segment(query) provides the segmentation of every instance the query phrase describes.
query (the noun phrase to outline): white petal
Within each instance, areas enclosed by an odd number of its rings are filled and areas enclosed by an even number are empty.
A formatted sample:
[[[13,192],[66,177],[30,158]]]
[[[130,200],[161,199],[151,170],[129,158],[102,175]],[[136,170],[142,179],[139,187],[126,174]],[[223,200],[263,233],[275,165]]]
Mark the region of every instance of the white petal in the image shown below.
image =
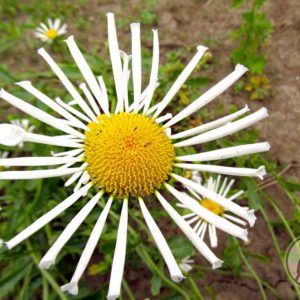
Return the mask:
[[[68,104],[64,102],[58,97],[55,98],[55,99],[58,104],[67,110],[74,115],[83,120],[87,122],[88,123],[92,122],[92,119],[88,118],[88,116],[82,113]]]
[[[197,170],[203,172],[208,172],[222,174],[234,176],[242,176],[257,177],[263,180],[263,176],[266,175],[265,167],[261,165],[258,169],[248,168],[229,167],[223,166],[214,165],[196,164],[184,164],[178,163],[174,165],[180,168],[192,170]]]
[[[72,126],[75,126],[85,130],[87,129],[87,126],[60,106],[47,96],[38,90],[33,86],[32,85],[30,81],[22,81],[15,84],[23,88],[42,102],[62,116],[71,122]]]
[[[233,178],[228,184],[225,189],[223,193],[222,192],[222,196],[226,197],[231,188],[235,181]]]
[[[132,42],[132,76],[133,80],[134,96],[134,112],[137,112],[140,101],[141,91],[141,76],[142,72],[141,57],[141,50],[140,29],[140,24],[138,23],[133,23],[129,26],[131,26]]]
[[[60,169],[40,170],[20,171],[8,171],[0,172],[0,180],[22,180],[37,179],[44,178],[59,177],[69,175],[78,172],[82,171],[82,168],[70,168],[68,169]]]
[[[0,93],[0,97],[12,105],[28,114],[41,121],[51,126],[69,134],[76,136],[80,138],[84,138],[85,136],[76,130],[67,125],[65,121],[54,117],[45,112],[26,102],[18,98],[7,92],[3,89],[1,89]]]
[[[218,244],[218,241],[216,233],[215,226],[210,224],[208,226],[209,235],[210,243],[212,248],[216,248]]]
[[[178,139],[187,137],[202,133],[212,129],[216,128],[229,122],[237,118],[245,113],[249,111],[249,109],[247,105],[244,108],[234,113],[228,115],[222,118],[220,118],[214,121],[189,129],[173,135],[172,134],[171,139]]]
[[[114,78],[117,97],[117,107],[119,111],[123,111],[123,85],[122,66],[120,54],[117,37],[116,27],[113,13],[107,13],[108,35],[108,41],[110,56],[113,72]]]
[[[83,153],[84,149],[74,149],[76,150],[71,150],[63,152],[59,152],[57,153],[51,152],[51,155],[55,157],[65,156],[69,157],[73,157],[79,155],[82,151]]]
[[[153,219],[146,206],[144,202],[140,197],[139,199],[139,203],[145,220],[154,240],[166,263],[168,267],[172,280],[176,282],[180,282],[184,277],[180,270],[172,253],[164,237],[159,228]]]
[[[0,124],[0,144],[7,146],[15,146],[19,144],[23,141],[24,137],[25,133],[26,134],[25,130],[18,126],[9,124]]]
[[[233,195],[229,198],[228,199],[228,200],[233,201],[234,200],[243,194],[245,192],[242,190],[238,192]]]
[[[89,190],[92,185],[92,182],[84,187],[79,191],[73,194],[60,203],[55,207],[47,213],[38,219],[33,223],[8,242],[5,243],[8,249],[11,249],[29,237],[64,211],[78,200],[85,192]]]
[[[46,61],[65,87],[73,98],[78,104],[86,114],[89,118],[94,119],[95,116],[84,100],[64,73],[61,69],[50,56],[43,48],[38,49],[38,54],[40,54],[45,60]]]
[[[109,111],[109,103],[107,91],[105,83],[102,76],[99,76],[98,79],[99,85],[101,89],[102,93],[102,100],[105,104],[103,105],[106,106]]]
[[[110,278],[109,287],[107,299],[109,300],[113,300],[117,299],[120,295],[121,286],[124,269],[125,260],[126,252],[127,234],[128,218],[128,199],[124,199],[120,219],[118,230],[117,239],[113,260],[111,274]]]
[[[30,133],[26,132],[23,138],[23,141],[26,142],[31,142],[44,144],[53,145],[64,147],[77,148],[82,148],[83,146],[82,144],[74,142],[72,139],[64,139],[54,136],[48,136],[37,134]]]
[[[57,20],[56,18],[53,24],[53,29],[58,30],[61,24],[61,20],[57,18]]]
[[[127,55],[124,51],[120,51],[121,56],[123,60],[123,94],[125,111],[128,112],[129,107],[128,92],[128,87],[129,75],[128,77],[129,69],[129,62],[131,58],[131,55]]]
[[[252,125],[268,117],[268,113],[266,108],[261,108],[261,109],[237,121],[223,125],[223,126],[209,131],[196,136],[178,143],[174,144],[175,147],[181,147],[194,145],[196,144],[208,142],[214,140],[219,139],[226,136],[231,135]]]
[[[246,222],[241,219],[238,218],[228,214],[223,214],[224,218],[225,218],[234,222],[243,226],[246,226],[247,224]]]
[[[82,172],[78,172],[73,174],[65,183],[65,185],[66,187],[71,185],[83,174],[83,170]],[[87,163],[85,163],[80,167],[85,168],[87,167]]]
[[[12,158],[0,159],[0,166],[42,166],[59,165],[67,163],[79,162],[83,160],[82,158],[74,157],[21,157],[19,158]]]
[[[247,230],[244,229],[215,214],[201,205],[195,200],[185,193],[180,192],[175,189],[171,186],[165,183],[166,188],[183,204],[187,206],[191,211],[197,214],[197,216],[209,223],[214,225],[221,230],[227,232],[227,233],[240,238],[247,241]]]
[[[70,283],[65,285],[61,287],[61,290],[65,292],[67,291],[71,294],[76,295],[78,294],[78,283],[87,266],[100,238],[101,234],[109,212],[112,203],[113,197],[110,197],[106,204],[95,225],[90,235],[86,245],[83,251],[75,271]]]
[[[213,269],[217,268],[221,267],[221,266],[223,262],[217,258],[214,254],[192,229],[186,222],[177,212],[162,196],[157,190],[155,194],[157,198],[164,208],[168,213],[177,225],[184,233],[197,249],[212,265]]]
[[[156,123],[159,123],[157,124],[164,122],[169,119],[172,118],[172,114],[170,113],[168,113],[164,115],[156,119],[155,118]]]
[[[202,153],[176,157],[177,160],[182,161],[210,161],[215,160],[224,159],[246,155],[256,153],[265,152],[270,150],[270,144],[266,142],[265,142],[260,143],[248,144],[245,145],[230,147],[220,149],[206,152],[202,152]]]
[[[234,71],[214,86],[198,98],[192,103],[175,116],[168,122],[165,125],[165,127],[169,127],[180,121],[195,112],[199,109],[213,100],[227,89],[239,79],[248,69],[241,65],[237,65]]]
[[[173,177],[180,182],[185,185],[190,187],[198,193],[202,195],[204,197],[210,199],[225,208],[244,219],[247,220],[251,227],[254,225],[256,218],[254,214],[254,210],[246,210],[242,208],[242,207],[231,201],[212,191],[208,190],[208,189],[185,178],[175,174],[172,174],[172,178]]]
[[[197,52],[195,55],[182,72],[178,77],[163,99],[160,103],[154,115],[155,118],[159,116],[180,89],[184,83],[190,75],[208,48],[201,45],[197,47]]]
[[[157,30],[153,30],[153,50],[152,65],[151,70],[150,79],[147,91],[146,97],[144,101],[144,109],[143,111],[145,115],[147,113],[151,103],[156,86],[158,77],[159,61],[159,43],[158,32]]]
[[[79,86],[82,91],[84,92],[85,96],[88,100],[90,104],[93,109],[94,112],[98,117],[101,113],[97,104],[93,96],[87,87],[85,83],[81,83]]]
[[[73,36],[70,36],[66,41],[67,44],[71,54],[80,71],[82,74],[91,90],[104,112],[109,115],[109,113],[108,108],[104,106],[105,103],[101,101],[102,93],[97,81],[93,73],[76,43]]]
[[[228,179],[229,178],[225,177],[221,186],[220,190],[216,192],[221,195],[222,195],[224,190],[225,190],[225,188],[227,184]]]
[[[63,231],[55,242],[47,252],[39,263],[39,267],[42,269],[47,269],[54,264],[57,256],[61,250],[68,241],[76,231],[92,210],[97,203],[105,191],[100,191],[97,195],[92,198],[79,212],[70,222]]]

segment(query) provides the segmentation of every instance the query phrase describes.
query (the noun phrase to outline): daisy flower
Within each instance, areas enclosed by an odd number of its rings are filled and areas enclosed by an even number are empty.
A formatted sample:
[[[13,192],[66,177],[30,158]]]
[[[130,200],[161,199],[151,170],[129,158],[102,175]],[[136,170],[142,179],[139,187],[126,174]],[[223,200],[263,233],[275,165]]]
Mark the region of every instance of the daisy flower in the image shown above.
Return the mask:
[[[48,24],[43,23],[43,22],[36,28],[35,35],[38,38],[43,42],[53,43],[52,42],[53,40],[67,32],[66,30],[67,26],[66,24],[61,24],[61,20],[57,18],[58,19],[53,20],[49,18],[48,20]]]
[[[178,265],[181,271],[185,273],[189,273],[192,270],[194,262],[194,259],[190,259],[192,258],[189,256],[186,257],[180,260],[179,264]]]
[[[13,120],[12,119],[11,124],[15,125],[23,129],[27,132],[32,133],[35,128],[35,126],[30,124],[29,120],[24,118],[23,119],[19,119]],[[17,146],[22,147],[23,147],[23,142],[22,142]]]
[[[85,81],[79,85],[79,89],[70,81],[59,66],[43,48],[38,50],[38,54],[48,63],[76,104],[71,106],[59,98],[54,100],[39,90],[29,81],[18,82],[17,84],[53,110],[58,116],[51,115],[2,89],[0,95],[2,99],[26,113],[63,133],[63,135],[49,136],[27,132],[20,127],[10,124],[0,124],[0,143],[7,146],[14,146],[22,142],[31,142],[59,146],[70,149],[45,157],[28,157],[0,159],[0,166],[33,166],[38,167],[59,166],[45,169],[0,172],[0,180],[15,180],[70,176],[64,186],[69,186],[76,183],[73,193],[6,243],[7,249],[12,249],[44,226],[89,192],[94,192],[94,196],[87,202],[67,226],[39,263],[40,268],[48,268],[55,263],[57,255],[89,214],[99,201],[104,201],[105,205],[89,237],[70,282],[61,289],[72,294],[78,294],[78,283],[88,264],[94,250],[97,245],[113,201],[121,201],[122,205],[108,291],[108,300],[119,298],[126,253],[128,215],[129,203],[138,203],[149,230],[168,267],[171,278],[175,281],[180,281],[184,277],[163,235],[147,207],[147,196],[153,195],[196,248],[211,264],[214,269],[220,267],[223,263],[202,240],[166,199],[159,189],[164,188],[181,201],[194,205],[192,201],[176,189],[166,182],[171,178],[187,187],[191,188],[204,197],[212,200],[230,212],[238,216],[253,226],[255,220],[254,211],[240,206],[232,201],[200,184],[175,174],[175,169],[186,169],[232,175],[262,177],[261,169],[237,168],[197,163],[268,151],[270,145],[266,142],[249,144],[182,156],[176,155],[177,149],[208,142],[231,135],[269,116],[265,107],[240,119],[249,109],[246,107],[234,113],[203,125],[175,134],[170,133],[171,126],[188,117],[213,100],[238,80],[247,70],[243,65],[237,65],[233,71],[176,115],[161,114],[166,109],[207,50],[205,46],[198,46],[194,56],[175,81],[164,97],[157,104],[152,105],[153,96],[157,86],[159,61],[159,42],[157,30],[153,30],[153,56],[149,84],[142,90],[142,69],[140,27],[138,23],[131,24],[132,47],[130,55],[120,50],[118,42],[115,22],[113,13],[108,13],[108,44],[116,92],[117,102],[115,109],[110,103],[103,77],[94,74],[72,36],[67,39],[66,43],[73,58]],[[246,234],[245,230],[224,219],[221,229],[243,239]],[[133,99],[129,102],[128,90],[130,75],[133,83]],[[219,219],[213,218],[211,222],[217,226]]]
[[[208,229],[208,233],[211,247],[217,247],[218,243],[216,228],[218,228],[233,235],[236,235],[230,231],[240,230],[242,234],[240,237],[247,242],[247,230],[245,229],[243,233],[241,228],[239,226],[245,227],[248,224],[243,219],[237,216],[233,216],[226,208],[212,200],[203,196],[191,187],[188,187],[192,197],[186,193],[182,193],[186,201],[187,198],[189,202],[183,202],[177,203],[177,206],[188,210],[190,212],[183,216],[189,225],[193,226],[193,229],[200,237],[203,240]],[[222,182],[221,175],[218,175],[217,180],[210,176],[207,182],[203,186],[207,188],[207,189],[226,198],[235,181],[234,179],[230,180],[226,176]],[[241,190],[227,198],[230,201],[234,201],[245,192]],[[194,173],[192,179],[194,182],[201,182],[201,176]],[[230,226],[230,229],[226,230],[226,226]],[[245,211],[249,209],[248,207],[244,207]],[[198,209],[192,209],[194,207]]]

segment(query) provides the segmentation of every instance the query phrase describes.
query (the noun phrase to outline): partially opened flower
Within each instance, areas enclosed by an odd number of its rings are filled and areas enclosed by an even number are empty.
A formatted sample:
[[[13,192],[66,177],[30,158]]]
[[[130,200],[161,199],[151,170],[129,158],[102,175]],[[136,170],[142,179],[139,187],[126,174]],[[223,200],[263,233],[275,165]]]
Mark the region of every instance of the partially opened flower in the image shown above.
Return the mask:
[[[186,257],[180,260],[178,265],[181,271],[185,273],[188,273],[193,269],[194,259],[193,259],[189,256]]]
[[[218,228],[226,232],[235,236],[240,232],[240,237],[247,242],[247,230],[243,228],[248,224],[241,218],[233,215],[228,210],[218,203],[208,198],[203,196],[191,187],[189,189],[191,196],[186,193],[182,193],[187,201],[176,205],[187,210],[187,214],[183,216],[189,225],[193,226],[193,229],[200,237],[203,240],[207,231],[208,233],[211,247],[217,247],[218,243],[216,228]],[[227,176],[223,181],[220,175],[216,179],[209,177],[208,181],[203,185],[208,189],[226,198],[235,181],[233,179],[229,181]],[[234,201],[245,192],[241,190],[227,198],[230,201]],[[199,181],[200,175],[194,174],[192,179],[197,182]],[[245,211],[250,208],[244,207]],[[200,205],[196,205],[198,201]]]
[[[15,125],[25,130],[26,132],[31,133],[34,131],[35,127],[34,125],[31,125],[29,120],[24,118],[22,119],[16,119],[11,121],[11,124]],[[20,142],[19,147],[23,147],[23,142]]]
[[[116,299],[120,294],[126,251],[128,214],[128,202],[137,201],[154,240],[164,259],[174,282],[184,278],[165,239],[147,207],[145,197],[153,194],[174,221],[204,257],[211,263],[213,268],[220,267],[222,263],[189,225],[163,196],[159,190],[163,186],[181,201],[195,203],[187,197],[182,199],[183,194],[167,183],[170,178],[194,190],[203,197],[210,199],[247,222],[253,227],[255,220],[254,211],[244,208],[202,185],[175,174],[175,168],[195,170],[240,176],[261,176],[261,170],[192,163],[197,161],[205,162],[261,152],[270,150],[267,142],[231,147],[179,157],[176,149],[213,141],[239,131],[267,117],[267,112],[265,108],[236,120],[248,111],[247,107],[220,119],[170,136],[170,128],[216,98],[235,82],[248,70],[244,66],[237,65],[235,70],[176,115],[162,114],[191,73],[207,49],[198,45],[196,53],[165,95],[155,106],[151,104],[158,80],[159,52],[158,30],[153,30],[153,55],[150,79],[146,88],[142,91],[142,76],[140,26],[137,22],[131,25],[132,43],[131,56],[119,50],[114,16],[111,12],[107,15],[108,23],[108,42],[117,98],[116,109],[112,108],[102,76],[95,76],[72,36],[65,41],[85,81],[79,86],[81,93],[66,76],[62,70],[43,48],[37,51],[50,66],[77,105],[71,106],[57,97],[55,101],[37,89],[28,81],[16,83],[53,110],[57,116],[49,114],[2,89],[1,98],[33,117],[56,129],[62,131],[65,135],[49,136],[26,132],[20,127],[8,124],[0,124],[0,143],[10,147],[23,142],[31,142],[66,147],[70,150],[56,153],[51,157],[29,157],[0,159],[0,166],[60,166],[56,168],[24,171],[9,171],[0,173],[0,180],[31,179],[64,176],[70,176],[64,186],[69,186],[76,182],[74,193],[5,244],[11,249],[32,235],[90,191],[95,193],[94,197],[86,203],[61,234],[40,262],[40,268],[48,268],[55,263],[56,257],[100,199],[106,203],[89,237],[70,283],[63,286],[62,290],[76,295],[78,291],[78,283],[98,243],[112,203],[116,199],[122,202],[122,207],[107,299]],[[128,96],[129,74],[132,75],[134,96],[131,102]],[[243,228],[230,231],[235,236],[245,239],[247,234]]]
[[[38,38],[43,42],[52,43],[54,39],[55,39],[59,36],[63,35],[66,33],[67,25],[65,24],[61,24],[61,20],[57,18],[58,19],[52,20],[53,19],[48,19],[48,24],[43,23],[43,22],[36,28],[35,35]]]

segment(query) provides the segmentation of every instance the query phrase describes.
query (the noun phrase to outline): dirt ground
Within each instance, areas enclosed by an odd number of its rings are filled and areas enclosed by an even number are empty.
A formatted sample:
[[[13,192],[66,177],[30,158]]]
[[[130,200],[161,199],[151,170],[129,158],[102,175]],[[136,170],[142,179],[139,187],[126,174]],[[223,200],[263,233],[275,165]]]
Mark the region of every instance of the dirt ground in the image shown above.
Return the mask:
[[[300,162],[300,104],[300,10],[299,1],[294,0],[270,0],[264,9],[274,25],[274,32],[265,49],[267,55],[268,65],[266,72],[271,81],[274,88],[274,95],[262,102],[248,102],[249,106],[254,110],[266,105],[270,112],[270,117],[258,125],[261,133],[261,140],[268,140],[272,146],[271,154],[281,163]],[[183,47],[190,47],[210,41],[210,48],[218,62],[204,72],[214,78],[216,82],[232,71],[233,66],[229,58],[229,54],[235,46],[235,42],[230,38],[230,33],[241,24],[240,14],[230,8],[231,1],[193,0],[160,0],[155,9],[158,22],[156,27],[159,29],[162,48],[162,60],[165,52],[171,49],[179,49]],[[288,281],[277,256],[266,226],[262,218],[258,215],[258,221],[254,229],[250,231],[250,240],[249,249],[266,256],[270,258],[270,264],[254,264],[255,268],[261,277],[275,288],[282,295],[282,299],[293,299],[294,293]],[[112,4],[104,4],[99,1],[89,1],[89,9],[79,12],[88,18],[92,24],[91,28],[92,34],[87,35],[83,32],[76,32],[76,40],[85,45],[102,45],[106,40],[106,22],[105,13],[111,11],[115,13],[117,17],[129,17],[132,22],[135,16],[138,22],[139,11],[143,8],[142,1],[134,0],[116,2]],[[254,280],[208,273],[204,280],[196,282],[200,287],[211,284],[217,295],[216,299],[260,299],[257,285]],[[150,298],[157,299],[150,295],[149,287],[145,285],[146,279],[151,277],[149,271],[141,269],[141,274],[132,274],[129,269],[125,274],[138,299]],[[8,62],[11,72],[16,68],[25,68],[29,65],[34,69],[40,69],[39,64],[43,64],[37,55],[33,54],[22,58],[22,66],[17,66],[20,58],[15,57]],[[275,186],[266,191],[278,200],[278,204],[283,211],[289,213],[290,209],[286,204],[287,200],[285,195]],[[226,104],[233,103],[243,106],[247,100],[239,97],[231,90],[215,101],[222,101]],[[119,36],[123,47],[128,49],[130,44],[130,30],[128,25],[119,29]],[[284,231],[279,229],[276,233],[279,237],[283,248],[287,247],[289,241]],[[300,178],[299,169],[289,174],[296,178]],[[204,260],[197,258],[198,262],[204,264]],[[146,25],[141,30],[149,30]],[[71,25],[73,20],[67,20]],[[276,299],[269,295],[269,299]],[[72,32],[72,24],[69,31]]]

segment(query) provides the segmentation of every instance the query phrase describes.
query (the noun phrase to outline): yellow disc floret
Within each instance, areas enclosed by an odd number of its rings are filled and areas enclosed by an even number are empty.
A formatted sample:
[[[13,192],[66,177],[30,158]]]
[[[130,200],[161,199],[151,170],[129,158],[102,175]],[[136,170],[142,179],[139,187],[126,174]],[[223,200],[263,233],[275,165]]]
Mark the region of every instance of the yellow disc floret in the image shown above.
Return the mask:
[[[58,33],[56,29],[48,29],[45,33],[46,36],[50,39],[55,39],[58,35]]]
[[[222,207],[218,204],[213,201],[212,201],[208,199],[204,199],[199,203],[207,209],[215,214],[220,216],[223,215],[224,211],[223,207]]]
[[[94,183],[100,188],[104,188],[106,192],[122,197],[134,196],[136,197],[149,195],[163,183],[167,180],[173,166],[174,154],[174,148],[170,140],[166,135],[161,127],[152,119],[143,115],[123,113],[108,116],[102,115],[98,117],[98,123],[92,121],[88,126],[90,130],[85,132],[85,159],[88,165],[87,169]]]

